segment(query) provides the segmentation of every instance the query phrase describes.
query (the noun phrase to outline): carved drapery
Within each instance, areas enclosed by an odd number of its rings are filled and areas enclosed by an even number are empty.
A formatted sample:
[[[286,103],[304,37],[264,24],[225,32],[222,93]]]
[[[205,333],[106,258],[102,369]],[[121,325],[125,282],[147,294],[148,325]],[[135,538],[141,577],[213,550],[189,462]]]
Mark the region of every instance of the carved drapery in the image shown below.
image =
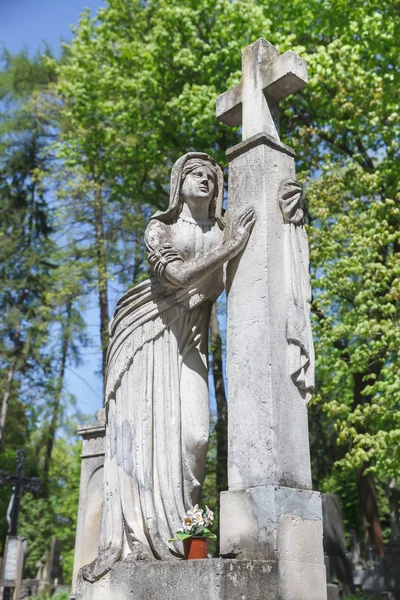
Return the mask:
[[[307,235],[304,224],[305,212],[304,198],[300,184],[295,179],[288,179],[282,182],[280,190],[280,205],[283,217],[289,229],[288,241],[289,269],[287,276],[287,327],[286,334],[288,345],[288,357],[290,376],[297,387],[304,392],[305,400],[310,400],[315,387],[315,368],[314,351],[310,318],[311,289],[309,271],[309,249]]]

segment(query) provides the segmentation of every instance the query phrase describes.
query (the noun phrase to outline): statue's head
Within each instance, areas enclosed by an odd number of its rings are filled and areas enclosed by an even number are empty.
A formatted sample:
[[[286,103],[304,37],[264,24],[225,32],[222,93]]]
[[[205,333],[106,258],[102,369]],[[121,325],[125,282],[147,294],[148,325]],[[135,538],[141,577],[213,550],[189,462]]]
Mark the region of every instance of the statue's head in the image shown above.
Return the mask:
[[[218,186],[216,169],[209,161],[201,159],[190,159],[185,164],[182,171],[182,181],[180,193],[180,204],[189,203],[201,204],[206,203],[211,204],[215,197],[214,191],[217,184]]]
[[[222,215],[223,183],[223,176],[222,171],[213,158],[204,153],[190,152],[179,158],[174,165],[171,174],[170,194],[169,207],[164,213],[159,211],[152,217],[167,222],[172,222],[179,216],[185,201],[209,202],[209,215],[210,219],[215,219],[222,228],[224,226]]]

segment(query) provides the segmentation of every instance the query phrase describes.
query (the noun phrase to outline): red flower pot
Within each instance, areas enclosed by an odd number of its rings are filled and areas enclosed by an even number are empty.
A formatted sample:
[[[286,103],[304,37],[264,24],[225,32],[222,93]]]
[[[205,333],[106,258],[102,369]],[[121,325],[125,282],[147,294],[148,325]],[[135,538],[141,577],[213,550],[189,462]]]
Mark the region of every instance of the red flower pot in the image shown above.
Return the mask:
[[[184,556],[186,560],[201,559],[207,558],[208,538],[204,537],[190,537],[183,540],[184,552]]]

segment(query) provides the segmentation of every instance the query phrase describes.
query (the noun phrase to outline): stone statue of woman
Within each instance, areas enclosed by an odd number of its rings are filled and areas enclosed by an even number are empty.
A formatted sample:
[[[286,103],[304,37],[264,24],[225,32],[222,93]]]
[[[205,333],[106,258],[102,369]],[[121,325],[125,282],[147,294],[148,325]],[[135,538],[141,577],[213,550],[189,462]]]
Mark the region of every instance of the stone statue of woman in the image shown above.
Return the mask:
[[[106,385],[106,437],[104,493],[99,556],[84,573],[85,579],[96,580],[115,563],[128,557],[133,560],[145,558],[170,559],[181,556],[179,543],[167,543],[179,527],[185,513],[199,502],[204,475],[209,433],[209,412],[207,348],[209,322],[212,305],[223,290],[223,264],[244,249],[254,222],[254,212],[250,209],[243,213],[237,222],[226,227],[222,214],[223,176],[220,168],[211,157],[203,153],[188,153],[180,158],[172,168],[169,207],[165,212],[156,212],[144,233],[152,277],[130,290],[119,300],[110,328]]]

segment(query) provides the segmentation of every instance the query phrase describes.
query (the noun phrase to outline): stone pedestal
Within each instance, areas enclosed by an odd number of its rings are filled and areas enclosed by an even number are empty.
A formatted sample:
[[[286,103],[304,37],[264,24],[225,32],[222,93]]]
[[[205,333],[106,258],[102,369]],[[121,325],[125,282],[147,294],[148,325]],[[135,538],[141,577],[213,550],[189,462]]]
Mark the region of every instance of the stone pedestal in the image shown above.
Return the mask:
[[[119,563],[105,576],[95,583],[87,583],[79,575],[77,589],[77,600],[162,600],[291,600],[323,600],[327,595],[317,595],[321,584],[320,573],[316,570],[314,577],[306,575],[311,587],[306,591],[301,591],[292,596],[292,591],[284,587],[283,579],[280,575],[277,561],[246,561],[223,559],[209,559],[177,562],[161,561],[144,563],[136,561]],[[302,590],[301,581],[305,572],[300,569],[294,575],[293,586],[297,584]]]
[[[316,492],[271,486],[261,486],[239,491],[229,491],[221,493],[221,520],[225,525],[224,534],[221,538],[221,555],[239,559],[266,560],[276,565],[278,583],[280,592],[279,599],[290,600],[306,597],[310,600],[322,600],[325,596],[320,592],[326,587],[326,578],[322,544],[322,528],[320,495]]]
[[[103,497],[104,438],[105,433],[104,408],[96,413],[97,422],[80,428],[77,433],[83,437],[80,489],[74,560],[71,595],[74,596],[77,576],[80,568],[94,560],[97,556],[100,533],[101,510]]]

